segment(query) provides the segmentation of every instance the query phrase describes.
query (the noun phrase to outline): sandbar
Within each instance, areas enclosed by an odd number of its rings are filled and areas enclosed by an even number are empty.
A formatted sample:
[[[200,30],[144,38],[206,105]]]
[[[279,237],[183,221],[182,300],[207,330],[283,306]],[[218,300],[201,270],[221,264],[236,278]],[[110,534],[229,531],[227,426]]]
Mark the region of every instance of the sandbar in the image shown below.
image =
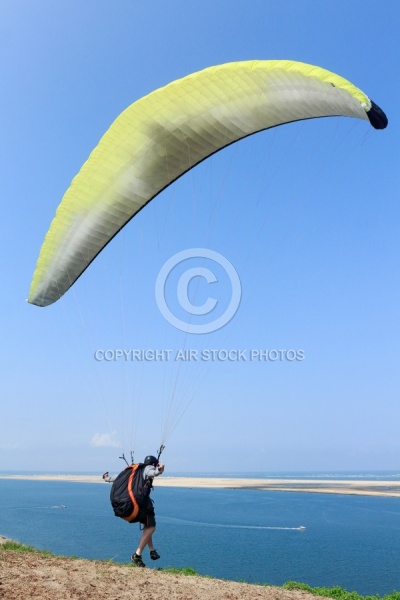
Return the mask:
[[[352,495],[375,496],[400,497],[400,481],[366,481],[353,480],[295,479],[242,478],[228,477],[206,477],[172,476],[164,475],[157,478],[155,484],[159,487],[233,489],[241,489],[267,491],[294,492],[334,494]],[[0,479],[10,479],[40,481],[88,483],[107,485],[102,479],[101,475],[51,474],[24,475],[20,474],[0,475]]]

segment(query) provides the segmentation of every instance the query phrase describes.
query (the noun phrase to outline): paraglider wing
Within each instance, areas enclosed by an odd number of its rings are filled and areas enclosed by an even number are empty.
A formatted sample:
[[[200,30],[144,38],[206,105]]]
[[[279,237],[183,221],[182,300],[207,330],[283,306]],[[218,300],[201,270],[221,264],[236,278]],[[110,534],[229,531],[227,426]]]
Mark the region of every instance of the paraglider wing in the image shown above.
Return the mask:
[[[102,138],[64,195],[42,246],[31,286],[28,302],[45,307],[59,299],[77,279],[104,247],[132,217],[167,186],[204,159],[230,144],[256,132],[289,122],[318,117],[345,116],[369,120],[375,128],[384,128],[387,123],[386,116],[363,92],[341,77],[318,67],[291,61],[246,61],[212,67],[183,78],[155,91],[132,104],[115,121]]]

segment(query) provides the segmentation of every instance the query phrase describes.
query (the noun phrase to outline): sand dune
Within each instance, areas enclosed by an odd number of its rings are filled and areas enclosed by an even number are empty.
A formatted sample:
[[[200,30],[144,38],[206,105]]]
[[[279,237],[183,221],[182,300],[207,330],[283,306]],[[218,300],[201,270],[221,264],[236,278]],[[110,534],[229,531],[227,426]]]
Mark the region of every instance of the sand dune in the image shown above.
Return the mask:
[[[106,562],[58,557],[45,557],[35,553],[23,553],[10,550],[2,550],[0,545],[0,597],[5,599],[24,600],[35,598],[42,600],[109,600],[113,599],[124,600],[164,600],[168,598],[172,600],[243,600],[318,600],[318,597],[302,591],[291,591],[276,587],[255,585],[195,576],[167,573],[147,568],[143,569]]]
[[[357,495],[380,496],[400,497],[400,482],[386,481],[366,481],[354,480],[280,479],[205,477],[183,477],[163,475],[157,478],[156,485],[162,487],[207,488],[248,489],[272,491],[300,492]],[[56,481],[105,484],[100,475],[76,475],[60,474],[58,475],[0,475],[0,479],[17,479],[39,481]]]

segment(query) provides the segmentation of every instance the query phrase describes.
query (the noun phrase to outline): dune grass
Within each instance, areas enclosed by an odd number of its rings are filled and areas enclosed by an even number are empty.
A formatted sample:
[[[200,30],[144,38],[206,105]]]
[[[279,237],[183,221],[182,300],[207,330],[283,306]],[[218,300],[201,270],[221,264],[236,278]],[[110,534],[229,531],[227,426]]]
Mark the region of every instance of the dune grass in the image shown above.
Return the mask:
[[[292,590],[301,590],[311,594],[328,598],[332,598],[336,600],[400,600],[400,592],[394,591],[390,594],[386,595],[382,597],[378,595],[372,596],[363,596],[354,591],[350,592],[345,589],[338,586],[335,586],[331,588],[325,587],[312,587],[306,584],[290,581],[281,586],[285,589]]]
[[[46,556],[54,556],[51,552],[44,550],[40,550],[28,545],[21,544],[17,542],[9,540],[0,545],[0,550],[10,550],[22,553],[35,553]]]
[[[202,576],[195,569],[191,567],[181,568],[170,567],[166,567],[164,568],[158,568],[155,570],[165,573],[178,574],[190,576]]]

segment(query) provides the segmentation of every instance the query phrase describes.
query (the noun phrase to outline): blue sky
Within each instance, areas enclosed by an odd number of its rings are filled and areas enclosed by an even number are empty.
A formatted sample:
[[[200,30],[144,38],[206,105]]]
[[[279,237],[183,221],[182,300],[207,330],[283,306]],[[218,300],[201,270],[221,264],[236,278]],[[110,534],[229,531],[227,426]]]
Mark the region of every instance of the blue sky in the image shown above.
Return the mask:
[[[178,414],[166,443],[165,459],[171,472],[399,469],[399,245],[398,58],[398,27],[400,8],[396,2],[371,2],[255,1],[220,3],[105,1],[2,0],[0,10],[1,118],[0,161],[3,201],[1,246],[3,289],[0,314],[2,335],[0,470],[102,471],[120,468],[118,441],[128,453],[132,445],[138,458],[157,449],[171,396]],[[43,310],[25,302],[40,246],[64,192],[104,132],[123,109],[142,96],[175,79],[212,65],[247,59],[293,59],[321,66],[348,78],[386,111],[390,125],[383,133],[352,119],[328,119],[290,125],[251,137],[211,158],[170,187],[133,220],[59,302]],[[153,295],[159,269],[172,255],[190,248],[208,248],[221,254],[233,264],[241,279],[242,301],[232,321],[218,332],[201,336],[181,334],[163,319]],[[95,350],[104,349],[243,350],[302,350],[305,359],[292,361],[94,361]]]

